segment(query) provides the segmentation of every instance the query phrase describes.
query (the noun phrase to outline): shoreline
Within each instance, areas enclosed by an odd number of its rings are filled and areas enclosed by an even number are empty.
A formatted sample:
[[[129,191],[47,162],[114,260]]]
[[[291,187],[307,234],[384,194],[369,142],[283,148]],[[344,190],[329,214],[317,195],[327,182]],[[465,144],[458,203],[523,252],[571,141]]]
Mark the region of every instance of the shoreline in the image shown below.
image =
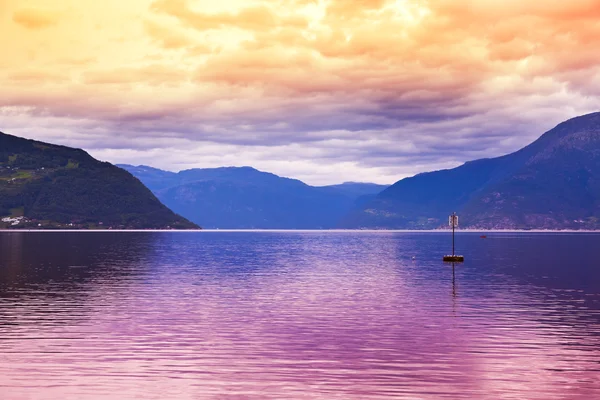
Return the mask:
[[[0,233],[50,233],[54,232],[71,233],[144,233],[142,232],[154,233],[158,232],[165,233],[269,233],[450,233],[451,229],[421,230],[400,230],[368,229],[265,229],[191,229],[187,230],[165,229],[0,229]],[[464,229],[462,230],[455,230],[456,234],[467,233],[573,233],[600,233],[600,230],[547,230],[537,229],[525,230],[509,229],[505,230],[499,229],[492,230],[478,229]]]

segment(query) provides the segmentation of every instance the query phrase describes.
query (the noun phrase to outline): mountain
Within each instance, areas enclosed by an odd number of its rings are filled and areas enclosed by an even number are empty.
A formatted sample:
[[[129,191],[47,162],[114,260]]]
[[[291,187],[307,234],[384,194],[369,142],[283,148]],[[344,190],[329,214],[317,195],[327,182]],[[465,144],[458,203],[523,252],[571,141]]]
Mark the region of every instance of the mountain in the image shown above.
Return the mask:
[[[401,180],[379,194],[376,198],[345,216],[339,226],[347,228],[376,228],[421,229],[437,228],[447,224],[448,215],[454,211],[459,212],[462,227],[493,229],[600,229],[600,113],[594,113],[569,120],[560,124],[523,149],[502,157],[473,161],[453,169],[420,174],[413,177]]]
[[[321,186],[321,188],[327,188],[330,190],[337,191],[348,194],[348,195],[358,197],[372,195],[377,195],[390,185],[381,185],[372,183],[352,182],[346,182],[338,185]]]
[[[352,209],[360,208],[376,198],[376,196],[390,186],[371,183],[353,182],[346,182],[338,185],[323,186],[320,188],[334,192],[342,193],[355,199]]]
[[[137,179],[127,172],[108,163],[98,161],[82,150],[20,138],[0,132],[0,228],[126,228],[130,229],[197,228],[194,224],[175,214],[166,207]]]
[[[140,166],[136,167],[122,164],[117,164],[116,166],[126,170],[141,181],[142,181],[145,186],[152,191],[163,188],[176,185],[178,184],[177,176],[174,172],[165,171],[155,168],[144,166]]]
[[[372,195],[384,189],[387,186],[358,183],[349,183],[335,186],[313,187],[295,179],[285,178],[249,167],[229,167],[205,169],[192,169],[175,173],[144,166],[118,165],[137,177],[153,191],[162,202],[178,213],[208,228],[233,229],[323,229],[335,227],[342,216],[355,207],[361,196]]]

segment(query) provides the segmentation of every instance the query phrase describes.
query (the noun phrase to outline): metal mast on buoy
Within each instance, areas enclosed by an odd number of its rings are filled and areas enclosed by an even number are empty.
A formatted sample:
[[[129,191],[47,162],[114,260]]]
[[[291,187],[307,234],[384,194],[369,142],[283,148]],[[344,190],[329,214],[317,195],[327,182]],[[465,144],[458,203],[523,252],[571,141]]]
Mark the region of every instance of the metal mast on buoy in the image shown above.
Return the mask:
[[[443,257],[443,261],[448,262],[464,262],[464,256],[458,255],[455,254],[455,230],[458,226],[458,216],[454,213],[449,216],[449,224],[452,228],[452,255],[447,255]]]

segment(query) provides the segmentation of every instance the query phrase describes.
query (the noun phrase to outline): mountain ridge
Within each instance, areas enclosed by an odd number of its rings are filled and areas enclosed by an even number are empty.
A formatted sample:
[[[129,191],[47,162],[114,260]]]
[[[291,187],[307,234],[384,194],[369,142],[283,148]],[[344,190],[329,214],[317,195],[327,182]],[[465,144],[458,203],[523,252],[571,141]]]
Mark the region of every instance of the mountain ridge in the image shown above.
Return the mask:
[[[423,173],[398,181],[361,208],[353,211],[343,218],[340,227],[349,228],[366,228],[429,229],[442,227],[446,223],[448,214],[455,211],[460,212],[465,226],[476,228],[501,228],[522,229],[545,228],[564,228],[599,229],[597,200],[581,203],[581,197],[600,199],[600,190],[565,183],[571,179],[568,170],[574,176],[586,169],[594,183],[600,178],[600,113],[591,113],[565,121],[543,134],[535,141],[515,152],[499,157],[474,160],[452,169]],[[561,206],[552,198],[558,196],[565,199]],[[586,160],[588,165],[578,164],[577,159]],[[584,149],[580,146],[584,141],[589,148]],[[577,150],[580,154],[570,154]],[[555,204],[548,209],[547,204]],[[544,193],[544,197],[535,193]],[[579,204],[574,209],[572,204]],[[525,215],[526,209],[530,216]]]
[[[297,179],[281,177],[271,173],[260,171],[252,167],[226,167],[202,169],[191,169],[165,175],[150,167],[119,164],[119,167],[126,169],[136,176],[156,194],[158,198],[175,211],[194,221],[202,222],[206,228],[233,229],[327,229],[335,227],[341,217],[362,201],[360,196],[371,196],[388,186],[369,184],[336,185],[319,187],[309,185]]]

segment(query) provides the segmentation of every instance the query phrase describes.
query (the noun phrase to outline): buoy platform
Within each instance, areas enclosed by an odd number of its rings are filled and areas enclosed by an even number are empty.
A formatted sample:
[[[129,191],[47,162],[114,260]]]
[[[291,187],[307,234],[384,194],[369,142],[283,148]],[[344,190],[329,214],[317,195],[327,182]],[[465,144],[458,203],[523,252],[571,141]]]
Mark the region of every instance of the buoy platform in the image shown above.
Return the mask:
[[[464,256],[456,255],[448,255],[443,257],[443,261],[446,262],[464,262]]]

